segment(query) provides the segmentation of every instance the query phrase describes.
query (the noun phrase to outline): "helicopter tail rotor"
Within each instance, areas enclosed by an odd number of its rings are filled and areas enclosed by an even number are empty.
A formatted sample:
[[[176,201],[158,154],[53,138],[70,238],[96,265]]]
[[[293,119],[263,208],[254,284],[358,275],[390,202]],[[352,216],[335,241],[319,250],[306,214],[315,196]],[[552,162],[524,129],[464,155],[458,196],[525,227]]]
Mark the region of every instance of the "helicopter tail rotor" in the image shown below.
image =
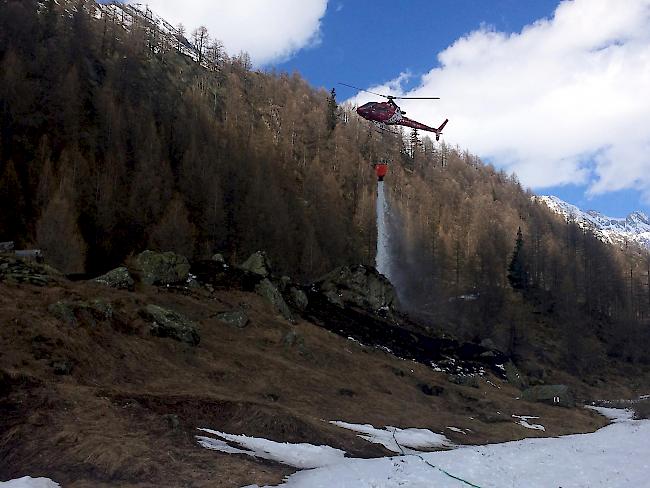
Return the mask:
[[[439,141],[442,134],[442,131],[446,125],[448,123],[449,119],[446,119],[441,125],[440,127],[435,130],[436,137],[435,135],[436,142],[437,141]]]

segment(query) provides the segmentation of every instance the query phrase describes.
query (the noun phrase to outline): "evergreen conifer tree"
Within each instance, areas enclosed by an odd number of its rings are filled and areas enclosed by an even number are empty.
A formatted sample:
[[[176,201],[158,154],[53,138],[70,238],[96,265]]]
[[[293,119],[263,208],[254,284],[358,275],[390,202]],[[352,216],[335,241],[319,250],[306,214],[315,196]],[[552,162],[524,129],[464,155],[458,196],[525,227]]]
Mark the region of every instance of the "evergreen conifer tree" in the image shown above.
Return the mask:
[[[336,101],[336,93],[334,88],[332,88],[327,104],[327,126],[330,132],[334,130],[337,124],[338,120],[338,105]]]
[[[524,242],[521,227],[519,227],[517,234],[514,252],[508,268],[508,279],[513,289],[523,291],[528,288],[528,274],[525,268],[524,255]]]

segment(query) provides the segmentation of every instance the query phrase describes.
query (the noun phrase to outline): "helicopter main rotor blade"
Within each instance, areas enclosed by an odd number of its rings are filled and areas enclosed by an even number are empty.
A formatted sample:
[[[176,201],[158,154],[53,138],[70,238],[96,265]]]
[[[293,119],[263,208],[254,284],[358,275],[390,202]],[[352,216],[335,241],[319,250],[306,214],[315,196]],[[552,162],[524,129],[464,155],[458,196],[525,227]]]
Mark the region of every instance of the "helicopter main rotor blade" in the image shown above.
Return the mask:
[[[338,84],[352,88],[361,91],[369,93],[375,95],[383,97],[389,100],[397,99],[416,100],[439,100],[441,97],[406,97],[387,95],[374,92],[367,90],[351,85],[344,83],[339,82]]]
[[[417,100],[440,100],[440,97],[402,97],[397,96],[393,97],[389,97],[391,98],[398,99]]]
[[[357,90],[360,91],[366,92],[371,94],[383,97],[389,99],[394,97],[374,92],[364,89],[351,85],[344,83],[339,82],[338,84],[352,88]]]

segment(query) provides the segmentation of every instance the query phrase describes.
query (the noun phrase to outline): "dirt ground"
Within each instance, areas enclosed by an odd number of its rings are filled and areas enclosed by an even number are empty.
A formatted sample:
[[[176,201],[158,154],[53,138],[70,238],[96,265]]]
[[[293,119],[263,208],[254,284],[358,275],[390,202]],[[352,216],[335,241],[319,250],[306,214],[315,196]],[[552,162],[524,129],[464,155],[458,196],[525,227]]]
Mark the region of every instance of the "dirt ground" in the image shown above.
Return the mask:
[[[524,402],[515,388],[490,374],[480,379],[479,388],[452,384],[445,374],[346,339],[302,320],[294,325],[279,317],[255,294],[236,291],[179,293],[142,285],[134,292],[115,290],[89,282],[61,282],[49,287],[0,284],[0,481],[27,475],[51,477],[65,487],[238,487],[254,483],[276,484],[295,470],[277,463],[202,449],[195,440],[199,426],[280,441],[325,444],[345,450],[349,456],[374,457],[391,453],[325,421],[332,420],[430,429],[445,434],[455,443],[474,444],[593,431],[606,424],[603,418],[584,408],[568,409]],[[201,342],[195,347],[167,338],[152,337],[139,311],[148,304],[156,304],[179,312],[198,323]],[[75,324],[65,323],[47,308],[60,301],[91,301],[99,299],[111,306],[110,318],[79,317]],[[217,313],[244,308],[252,321],[241,330],[215,319]],[[630,393],[622,383],[610,389],[580,386],[579,393],[597,398]],[[537,415],[546,432],[527,429],[517,424],[511,415]],[[450,431],[451,426],[471,431],[466,434]],[[578,383],[575,379],[558,375],[560,381]]]

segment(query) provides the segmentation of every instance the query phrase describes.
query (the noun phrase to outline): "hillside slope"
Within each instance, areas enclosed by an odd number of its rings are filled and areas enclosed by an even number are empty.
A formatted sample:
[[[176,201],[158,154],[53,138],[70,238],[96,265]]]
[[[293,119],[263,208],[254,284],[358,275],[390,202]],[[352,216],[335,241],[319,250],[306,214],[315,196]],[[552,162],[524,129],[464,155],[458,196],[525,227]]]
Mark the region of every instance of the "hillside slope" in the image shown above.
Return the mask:
[[[519,391],[490,372],[464,384],[445,373],[415,362],[407,362],[382,349],[368,347],[328,331],[298,316],[295,325],[284,320],[257,294],[234,288],[210,292],[206,287],[156,287],[139,283],[135,291],[115,290],[93,282],[72,282],[50,275],[46,287],[0,282],[0,410],[0,480],[27,475],[51,477],[67,487],[138,487],[153,486],[232,487],[279,482],[292,469],[277,463],[210,451],[200,447],[195,437],[200,427],[288,442],[304,442],[334,446],[354,457],[386,456],[389,452],[325,421],[335,420],[379,426],[419,427],[442,433],[457,443],[487,443],[533,436],[592,431],[603,425],[603,419],[583,408],[568,409],[518,400]],[[157,337],[146,312],[153,304],[174,311],[196,324],[198,345],[192,345],[167,337]],[[609,377],[606,390],[573,383],[580,398],[598,398],[606,395],[627,396],[632,392]],[[244,309],[251,322],[243,328],[219,320],[220,313]],[[547,432],[524,428],[511,414],[541,416]],[[560,372],[549,372],[549,381],[574,381]]]

